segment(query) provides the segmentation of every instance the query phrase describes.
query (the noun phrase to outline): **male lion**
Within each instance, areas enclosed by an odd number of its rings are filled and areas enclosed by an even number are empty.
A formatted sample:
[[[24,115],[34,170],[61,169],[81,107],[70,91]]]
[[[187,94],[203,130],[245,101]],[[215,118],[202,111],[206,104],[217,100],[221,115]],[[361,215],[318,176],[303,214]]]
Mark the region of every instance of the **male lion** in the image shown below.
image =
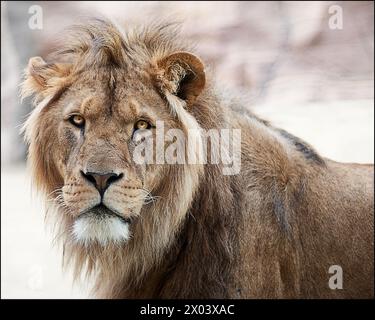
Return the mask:
[[[35,185],[46,197],[56,220],[58,239],[63,242],[65,263],[73,265],[76,276],[84,271],[96,279],[94,290],[96,297],[118,298],[373,298],[373,247],[374,171],[372,165],[342,164],[323,158],[305,142],[257,117],[238,102],[223,98],[206,72],[202,61],[192,54],[172,25],[153,25],[124,32],[112,23],[98,19],[72,29],[65,39],[65,45],[46,62],[38,57],[30,58],[23,85],[23,96],[33,95],[36,107],[24,125],[25,136],[29,146],[29,160]],[[183,132],[194,131],[200,140],[203,130],[241,129],[241,166],[238,174],[223,174],[224,162],[186,163],[135,162],[134,153],[140,142],[153,141],[150,148],[156,147],[155,136],[160,123],[164,124],[164,130],[179,129]],[[204,151],[201,143],[183,147],[199,156]],[[217,147],[219,139],[211,139],[207,152]],[[149,133],[137,140],[138,133]],[[177,140],[166,142],[165,149]]]

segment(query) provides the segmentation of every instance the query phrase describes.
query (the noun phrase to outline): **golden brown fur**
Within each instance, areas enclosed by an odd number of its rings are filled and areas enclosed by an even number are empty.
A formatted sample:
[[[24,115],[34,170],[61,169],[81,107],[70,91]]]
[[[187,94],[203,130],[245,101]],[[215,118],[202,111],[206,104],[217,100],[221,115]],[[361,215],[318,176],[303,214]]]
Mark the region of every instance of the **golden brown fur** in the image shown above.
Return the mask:
[[[172,26],[153,25],[122,33],[109,22],[97,20],[73,29],[64,41],[66,45],[45,63],[41,58],[31,58],[23,86],[23,96],[33,95],[37,106],[25,125],[25,133],[29,148],[29,161],[36,186],[45,195],[56,200],[50,211],[57,220],[57,238],[63,242],[65,263],[74,265],[77,275],[84,271],[96,278],[96,296],[112,298],[338,298],[346,297],[361,298],[373,297],[373,231],[374,187],[373,166],[337,163],[320,157],[308,144],[258,118],[236,102],[222,97],[215,88],[201,61],[191,54]],[[132,146],[129,140],[134,122],[144,113],[153,120],[163,120],[169,128],[181,128],[186,131],[191,126],[205,129],[238,128],[242,130],[241,172],[237,175],[223,176],[220,165],[150,165],[142,169],[131,161]],[[110,243],[104,246],[94,242],[84,246],[73,241],[71,235],[73,221],[82,208],[98,196],[78,172],[86,167],[127,172],[128,180],[122,179],[108,190],[107,201],[131,220],[132,238],[125,244]],[[75,130],[64,120],[70,109],[78,111],[91,121],[84,132]],[[342,265],[344,276],[344,289],[332,291],[328,286],[330,265]],[[153,196],[151,203],[144,203],[145,191]]]

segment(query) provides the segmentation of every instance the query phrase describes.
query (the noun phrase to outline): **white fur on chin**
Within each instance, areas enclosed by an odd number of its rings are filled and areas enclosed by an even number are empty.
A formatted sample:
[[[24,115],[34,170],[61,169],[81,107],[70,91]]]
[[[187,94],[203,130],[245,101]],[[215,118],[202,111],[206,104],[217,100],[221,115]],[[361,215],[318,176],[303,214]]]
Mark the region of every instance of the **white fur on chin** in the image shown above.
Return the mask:
[[[86,246],[95,241],[97,241],[100,245],[105,246],[110,243],[116,243],[118,244],[126,242],[130,237],[129,224],[123,221],[117,217],[108,215],[103,217],[98,217],[97,215],[89,214],[83,215],[85,216],[80,217],[74,222],[73,229],[72,233],[75,241],[81,244]]]

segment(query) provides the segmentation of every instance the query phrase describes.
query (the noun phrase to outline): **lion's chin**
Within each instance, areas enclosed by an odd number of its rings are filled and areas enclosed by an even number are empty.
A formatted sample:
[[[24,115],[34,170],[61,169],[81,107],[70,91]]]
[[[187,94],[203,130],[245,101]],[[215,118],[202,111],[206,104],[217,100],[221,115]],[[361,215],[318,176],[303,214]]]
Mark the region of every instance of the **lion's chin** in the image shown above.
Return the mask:
[[[108,245],[112,243],[117,244],[125,243],[130,238],[129,223],[116,216],[108,215],[99,216],[94,213],[88,213],[81,216],[74,222],[72,232],[74,241],[81,245],[88,246],[95,243],[104,246]]]

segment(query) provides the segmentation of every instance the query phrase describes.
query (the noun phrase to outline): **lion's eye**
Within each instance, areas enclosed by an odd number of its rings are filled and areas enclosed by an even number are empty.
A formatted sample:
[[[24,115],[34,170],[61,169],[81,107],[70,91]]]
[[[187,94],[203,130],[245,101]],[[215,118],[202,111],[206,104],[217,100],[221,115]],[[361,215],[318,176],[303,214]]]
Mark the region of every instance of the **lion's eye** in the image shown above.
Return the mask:
[[[144,129],[150,129],[151,127],[151,126],[147,121],[143,120],[140,120],[136,122],[135,126],[135,130]]]
[[[85,123],[85,119],[80,115],[72,115],[69,119],[71,123],[77,127],[81,128],[83,127]]]

